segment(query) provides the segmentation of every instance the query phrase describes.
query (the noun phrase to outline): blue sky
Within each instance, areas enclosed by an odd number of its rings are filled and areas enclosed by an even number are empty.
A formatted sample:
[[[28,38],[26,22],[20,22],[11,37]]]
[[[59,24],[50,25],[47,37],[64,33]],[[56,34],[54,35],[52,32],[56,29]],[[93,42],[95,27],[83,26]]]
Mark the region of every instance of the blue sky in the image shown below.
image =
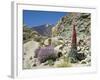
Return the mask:
[[[68,12],[57,12],[45,11],[41,11],[27,10],[23,10],[23,24],[28,25],[26,26],[32,27],[45,24],[56,24],[59,20],[60,18],[68,14],[66,13]]]

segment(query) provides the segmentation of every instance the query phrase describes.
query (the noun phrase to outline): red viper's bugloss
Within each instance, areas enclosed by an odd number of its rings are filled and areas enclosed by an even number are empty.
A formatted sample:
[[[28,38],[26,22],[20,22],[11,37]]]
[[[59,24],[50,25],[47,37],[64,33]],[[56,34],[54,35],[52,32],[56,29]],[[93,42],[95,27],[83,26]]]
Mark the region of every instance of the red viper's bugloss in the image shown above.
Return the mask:
[[[72,36],[72,48],[77,49],[77,37],[76,32],[75,25],[73,25],[73,29]]]
[[[75,25],[73,25],[72,37],[71,50],[69,54],[71,64],[72,63],[77,63],[77,62],[82,60],[85,59],[86,55],[85,57],[84,53],[79,54],[77,50],[77,36],[76,32]]]
[[[77,61],[77,37],[76,32],[75,25],[73,25],[72,36],[72,37],[71,50],[69,54],[70,59],[71,63],[76,63]]]

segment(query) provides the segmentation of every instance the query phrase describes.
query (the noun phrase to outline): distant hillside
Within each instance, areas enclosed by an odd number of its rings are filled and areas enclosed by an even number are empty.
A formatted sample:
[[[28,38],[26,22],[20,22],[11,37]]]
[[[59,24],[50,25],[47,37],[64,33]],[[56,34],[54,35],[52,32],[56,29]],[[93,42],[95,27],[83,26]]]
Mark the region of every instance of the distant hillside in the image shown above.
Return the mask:
[[[41,36],[45,36],[50,37],[52,34],[51,30],[54,25],[46,24],[43,25],[32,27],[32,30],[34,30],[38,32]]]
[[[41,36],[38,34],[39,33],[33,30],[27,26],[24,26],[23,29],[23,43],[27,42],[32,39],[36,39],[34,38]]]

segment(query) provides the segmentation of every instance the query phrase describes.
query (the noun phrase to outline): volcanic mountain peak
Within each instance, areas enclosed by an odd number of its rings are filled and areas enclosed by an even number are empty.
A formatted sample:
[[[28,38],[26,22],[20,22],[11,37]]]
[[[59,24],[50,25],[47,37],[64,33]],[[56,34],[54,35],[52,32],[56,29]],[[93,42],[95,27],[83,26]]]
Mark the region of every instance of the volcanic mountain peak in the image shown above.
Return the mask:
[[[42,36],[46,36],[50,37],[51,35],[51,30],[54,25],[50,24],[42,24],[44,25],[35,26],[31,28],[36,31]]]

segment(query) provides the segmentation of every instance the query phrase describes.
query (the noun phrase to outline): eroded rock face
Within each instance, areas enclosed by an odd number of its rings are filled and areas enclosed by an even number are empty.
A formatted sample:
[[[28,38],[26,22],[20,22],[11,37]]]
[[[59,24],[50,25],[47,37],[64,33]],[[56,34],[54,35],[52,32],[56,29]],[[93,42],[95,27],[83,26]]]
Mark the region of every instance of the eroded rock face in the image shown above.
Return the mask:
[[[23,45],[23,60],[24,58],[23,63],[23,68],[25,69],[29,69],[33,67],[33,64],[37,63],[36,62],[35,57],[34,59],[35,54],[35,50],[39,47],[39,43],[35,41],[30,41],[26,43]]]
[[[72,57],[76,56],[76,58],[73,58],[76,60],[73,62],[77,62],[85,59],[87,56],[88,54],[90,57],[91,53],[90,51],[91,41],[91,35],[90,31],[91,23],[91,14],[89,13],[69,13],[69,14],[65,16],[60,19],[55,27],[55,32],[53,29],[53,36],[61,36],[65,38],[64,40],[67,39],[69,41],[71,41],[72,35],[73,22],[73,18],[74,19],[76,27],[77,41],[77,50],[72,49],[74,50],[74,52],[72,50],[71,52],[73,52],[73,53],[76,52],[76,54],[71,56],[74,56]],[[67,51],[68,51],[72,48],[68,46]]]

